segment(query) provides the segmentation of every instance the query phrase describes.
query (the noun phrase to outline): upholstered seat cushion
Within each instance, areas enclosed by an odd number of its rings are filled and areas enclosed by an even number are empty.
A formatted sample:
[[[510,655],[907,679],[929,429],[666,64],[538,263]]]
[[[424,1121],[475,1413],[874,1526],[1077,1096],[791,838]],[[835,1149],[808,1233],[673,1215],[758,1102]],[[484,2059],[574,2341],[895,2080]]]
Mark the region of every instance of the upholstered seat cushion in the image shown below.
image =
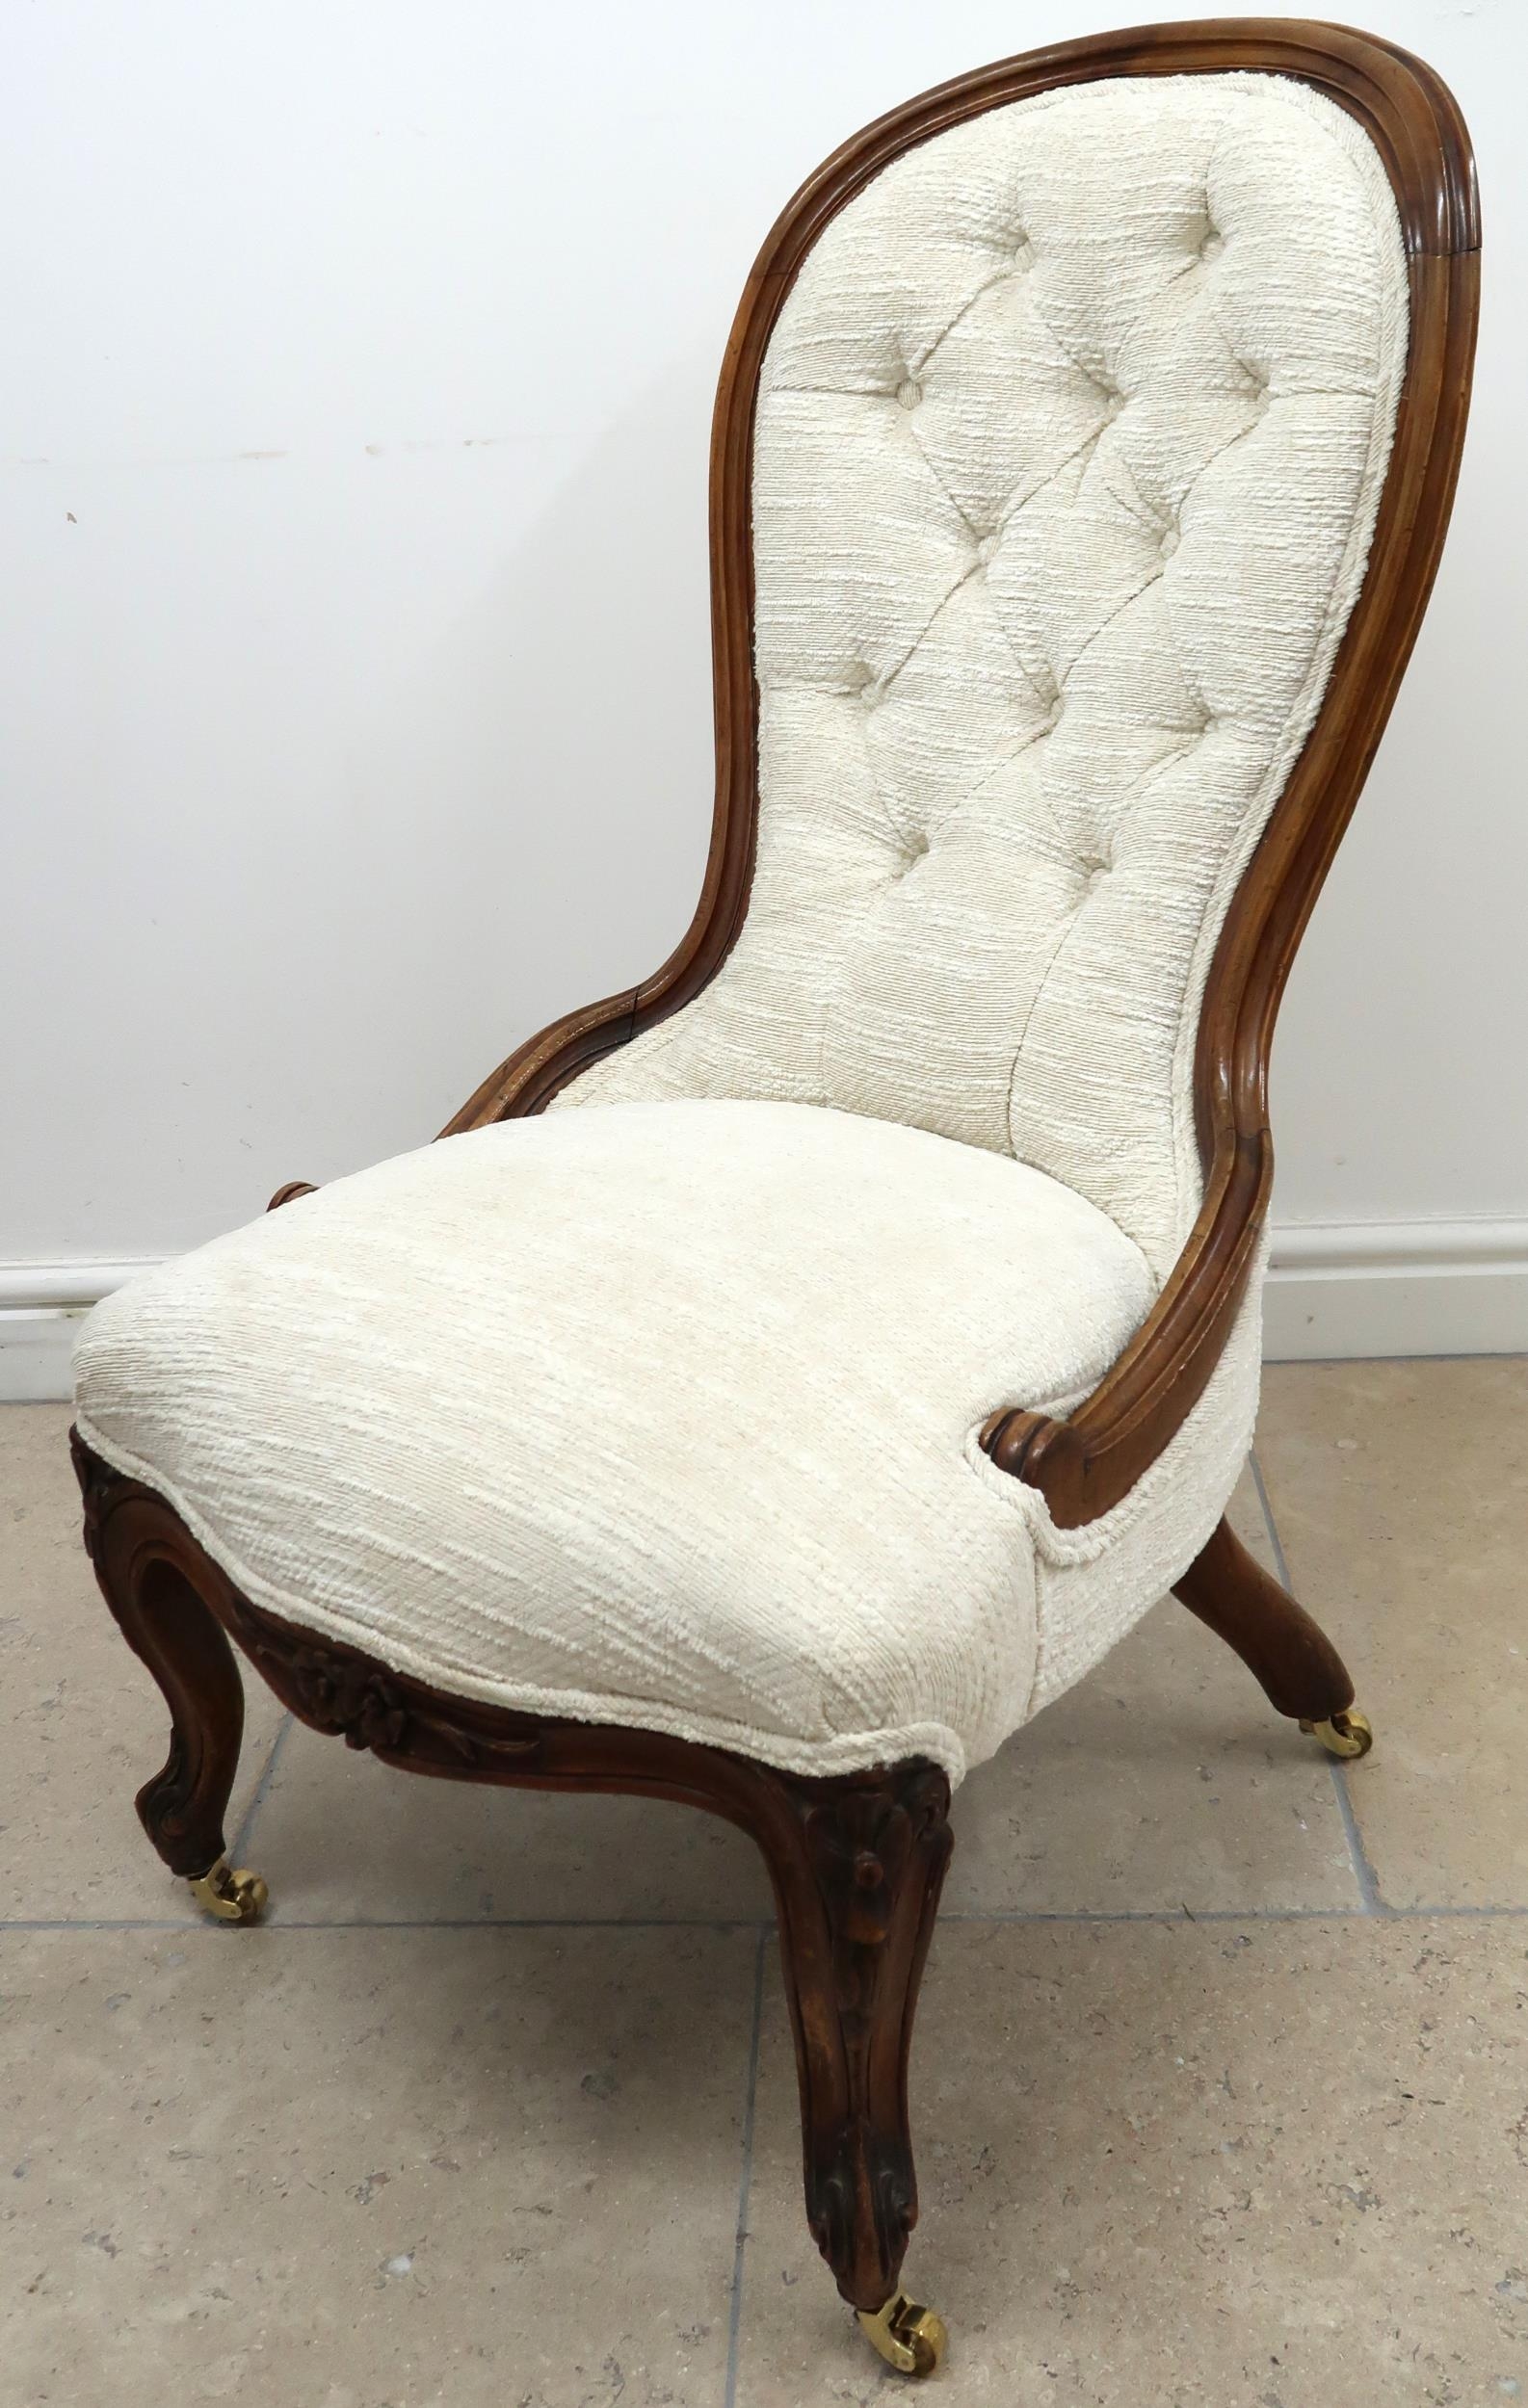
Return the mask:
[[[143,1277],[92,1314],[77,1351],[78,1420],[88,1444],[162,1492],[249,1597],[442,1687],[562,1715],[638,1722],[821,1770],[924,1751],[960,1773],[1025,1717],[1036,1678],[1034,1493],[995,1469],[975,1444],[981,1422],[999,1403],[1061,1406],[1097,1381],[1147,1310],[1154,1285],[1140,1250],[1095,1207],[1033,1167],[927,1133],[810,1106],[717,1100],[622,1105],[505,1124],[438,1143],[341,1181]]]

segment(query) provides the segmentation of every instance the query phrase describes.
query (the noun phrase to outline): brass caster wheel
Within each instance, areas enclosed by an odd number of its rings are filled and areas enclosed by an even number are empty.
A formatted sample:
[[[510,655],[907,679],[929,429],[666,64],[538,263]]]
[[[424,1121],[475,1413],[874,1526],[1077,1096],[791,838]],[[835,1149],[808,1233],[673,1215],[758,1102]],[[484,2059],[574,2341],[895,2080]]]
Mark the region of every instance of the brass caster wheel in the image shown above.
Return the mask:
[[[1329,1753],[1339,1759],[1357,1760],[1367,1755],[1373,1744],[1373,1730],[1368,1718],[1359,1711],[1351,1709],[1336,1714],[1329,1719],[1317,1722],[1302,1718],[1300,1725],[1302,1732],[1316,1737]]]
[[[856,2311],[858,2322],[878,2353],[897,2370],[918,2379],[932,2375],[939,2364],[947,2340],[947,2329],[940,2316],[911,2301],[899,2290],[876,2312]]]
[[[259,1921],[268,1902],[268,1886],[263,1878],[247,1871],[231,1869],[223,1856],[203,1875],[187,1883],[194,1898],[200,1907],[219,1920],[241,1924],[251,1924]]]

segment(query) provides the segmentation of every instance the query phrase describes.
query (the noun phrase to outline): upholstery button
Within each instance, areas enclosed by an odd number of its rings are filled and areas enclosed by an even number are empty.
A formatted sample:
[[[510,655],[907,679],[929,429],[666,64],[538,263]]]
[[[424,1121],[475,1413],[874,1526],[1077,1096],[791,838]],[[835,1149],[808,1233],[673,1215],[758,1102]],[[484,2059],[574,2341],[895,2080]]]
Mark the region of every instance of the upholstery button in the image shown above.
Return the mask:
[[[923,398],[922,385],[909,375],[900,382],[896,389],[895,398],[903,408],[909,411],[917,406]]]
[[[976,545],[976,556],[978,563],[985,565],[990,561],[997,547],[998,538],[995,533],[989,533],[980,537]]]
[[[1014,273],[1024,273],[1033,266],[1035,255],[1032,244],[1026,234],[1020,231],[1014,237],[1013,267]]]
[[[1211,223],[1198,249],[1198,255],[1203,261],[1207,263],[1219,256],[1225,247],[1225,240],[1219,230]]]
[[[927,854],[930,849],[928,836],[923,831],[915,831],[905,843],[900,875],[905,876],[914,868]]]
[[[1171,558],[1177,548],[1180,540],[1178,528],[1174,522],[1169,522],[1163,531],[1160,538],[1159,551],[1163,559]]]

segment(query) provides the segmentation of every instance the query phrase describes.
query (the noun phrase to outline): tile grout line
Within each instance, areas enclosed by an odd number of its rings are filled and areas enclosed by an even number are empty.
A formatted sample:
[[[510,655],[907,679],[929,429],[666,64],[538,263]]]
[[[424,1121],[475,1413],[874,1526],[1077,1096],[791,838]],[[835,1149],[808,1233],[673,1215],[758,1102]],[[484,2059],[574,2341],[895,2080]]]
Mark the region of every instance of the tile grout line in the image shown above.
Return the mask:
[[[266,1933],[358,1931],[388,1932],[499,1930],[552,1931],[609,1930],[632,1931],[685,1930],[725,1936],[739,1931],[769,1935],[776,1924],[750,1918],[720,1920],[682,1916],[631,1918],[557,1917],[308,1918],[266,1917],[257,1926],[239,1926],[194,1913],[182,1918],[0,1918],[0,1931],[135,1930],[148,1932],[178,1932],[212,1938],[242,1928],[257,1928]]]
[[[1298,1363],[1301,1368],[1342,1367],[1350,1365],[1386,1364],[1412,1364],[1423,1365],[1523,1360],[1523,1349],[1516,1348],[1503,1349],[1389,1354],[1355,1354],[1287,1357],[1278,1358],[1280,1363]]]
[[[240,1824],[229,1853],[229,1863],[238,1863],[249,1845],[259,1811],[263,1805],[273,1778],[277,1765],[294,1722],[294,1715],[288,1711],[278,1725],[265,1763]]]
[[[938,1924],[973,1926],[1120,1924],[1225,1924],[1307,1921],[1340,1924],[1371,1918],[1405,1922],[1528,1919],[1528,1903],[1446,1904],[1420,1902],[1411,1905],[1239,1907],[1038,1910],[945,1910]],[[257,1927],[269,1933],[470,1931],[687,1930],[722,1936],[751,1930],[765,1947],[776,1926],[773,1919],[716,1922],[685,1917],[655,1918],[467,1917],[451,1919],[275,1919]],[[0,1933],[130,1931],[200,1937],[217,1944],[239,1927],[192,1914],[182,1918],[0,1918]]]
[[[1352,1800],[1347,1765],[1332,1759],[1329,1767],[1365,1914],[1383,1917],[1394,1913],[1381,1896],[1376,1871],[1368,1855]]]
[[[1277,1526],[1255,1445],[1250,1451],[1248,1460],[1262,1511],[1267,1534],[1274,1555],[1277,1575],[1288,1593],[1293,1594],[1287,1561]]]
[[[775,1928],[774,1922],[750,1918],[719,1919],[688,1916],[605,1917],[548,1916],[472,1916],[427,1918],[350,1917],[346,1918],[288,1917],[268,1918],[263,1927],[273,1932],[365,1930],[372,1932],[477,1929],[577,1931],[586,1930],[691,1930],[724,1937],[739,1931],[766,1934]]]
[[[1363,1914],[1383,1915],[1389,1911],[1383,1900],[1375,1869],[1367,1853],[1350,1793],[1346,1765],[1329,1757],[1328,1767]],[[1280,1583],[1288,1593],[1294,1595],[1289,1570],[1255,1446],[1250,1452],[1249,1460]]]
[[[1360,1904],[1352,1907],[1313,1906],[1189,1908],[1185,1906],[1128,1909],[949,1911],[940,1914],[939,1923],[980,1925],[1038,1924],[1080,1925],[1144,1923],[1182,1924],[1313,1922],[1344,1923],[1371,1919],[1416,1921],[1446,1919],[1484,1920],[1528,1918],[1528,1904],[1446,1905],[1422,1903],[1407,1906]]]
[[[742,2157],[729,2310],[728,2340],[723,2408],[735,2408],[738,2373],[743,2276],[751,2175],[758,2065],[760,2050],[764,1976],[769,1925],[760,1924],[755,1950],[754,1984],[747,2097],[742,2140]]]

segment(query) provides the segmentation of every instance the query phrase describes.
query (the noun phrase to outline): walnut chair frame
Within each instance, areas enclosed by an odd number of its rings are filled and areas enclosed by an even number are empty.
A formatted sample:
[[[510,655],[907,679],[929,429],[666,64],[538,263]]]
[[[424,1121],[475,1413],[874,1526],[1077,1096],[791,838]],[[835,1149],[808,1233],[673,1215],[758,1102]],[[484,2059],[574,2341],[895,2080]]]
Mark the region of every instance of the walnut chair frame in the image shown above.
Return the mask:
[[[1366,129],[1391,177],[1408,255],[1411,333],[1395,437],[1367,569],[1318,718],[1236,894],[1210,970],[1194,1073],[1205,1197],[1197,1222],[1147,1320],[1093,1394],[1064,1420],[1000,1408],[982,1432],[994,1463],[1041,1491],[1057,1525],[1076,1528],[1109,1511],[1161,1453],[1205,1388],[1252,1268],[1272,1187],[1266,1076],[1276,1010],[1295,951],[1375,751],[1427,602],[1451,506],[1465,419],[1477,310],[1479,229],[1471,149],[1455,101],[1431,69],[1393,46],[1327,24],[1249,18],[1116,33],[997,64],[929,92],[856,135],[804,185],[771,232],[743,295],[720,379],[710,467],[717,778],[713,834],[701,897],[687,936],[651,980],[558,1021],[492,1071],[442,1136],[538,1112],[590,1062],[679,1008],[716,974],[748,910],[757,801],[750,500],[754,401],[765,346],[799,266],[828,220],[898,155],[969,117],[1058,86],[1104,77],[1262,69],[1304,80],[1351,112]],[[890,2364],[916,2375],[937,2363],[943,2327],[897,2288],[917,2204],[908,2108],[908,2061],[917,1993],[951,1845],[947,1775],[922,1760],[819,1780],[652,1732],[536,1717],[443,1693],[246,1600],[159,1494],[96,1458],[75,1438],[88,1548],[112,1614],[163,1690],[172,1721],[170,1759],[136,1801],[153,1846],[216,1916],[251,1922],[265,1904],[264,1883],[226,1866],[224,1822],[240,1747],[244,1699],[230,1637],[297,1717],[391,1765],[458,1781],[645,1794],[703,1806],[753,1835],[772,1873],[800,2077],[808,2223],[840,2290]],[[1342,1756],[1363,1754],[1370,1739],[1339,1655],[1314,1623],[1246,1553],[1224,1520],[1174,1592],[1246,1661],[1274,1704]]]

